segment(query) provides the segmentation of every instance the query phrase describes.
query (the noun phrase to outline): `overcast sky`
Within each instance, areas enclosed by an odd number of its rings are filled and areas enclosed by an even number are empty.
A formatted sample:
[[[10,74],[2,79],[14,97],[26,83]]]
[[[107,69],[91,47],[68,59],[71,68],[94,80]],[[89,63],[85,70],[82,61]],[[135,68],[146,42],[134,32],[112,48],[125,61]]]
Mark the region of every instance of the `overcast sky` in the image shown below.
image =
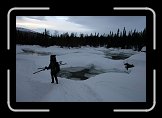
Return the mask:
[[[55,29],[56,30],[62,33],[63,32],[67,32],[72,33],[70,32],[79,33],[84,33],[88,34],[93,33],[98,33],[103,34],[103,33],[107,34],[111,31],[115,32],[116,34],[118,27],[121,31],[125,27],[127,31],[133,30],[135,29],[138,31],[142,31],[146,26],[146,16],[17,16],[16,19],[16,27],[28,28],[29,29],[39,32],[43,32],[45,28],[51,32],[49,33],[54,33]]]

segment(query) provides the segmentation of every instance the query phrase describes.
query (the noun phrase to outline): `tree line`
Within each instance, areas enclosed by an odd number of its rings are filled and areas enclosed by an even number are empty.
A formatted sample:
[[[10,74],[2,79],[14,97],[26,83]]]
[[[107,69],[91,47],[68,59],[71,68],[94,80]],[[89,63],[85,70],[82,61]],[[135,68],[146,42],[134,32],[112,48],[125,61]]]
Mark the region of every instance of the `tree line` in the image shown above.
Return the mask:
[[[115,33],[111,31],[110,32],[109,34],[102,34],[96,33],[92,34],[92,32],[90,35],[81,33],[82,34],[78,35],[75,33],[73,33],[69,34],[68,32],[60,34],[56,33],[52,35],[51,36],[49,31],[45,29],[46,30],[42,33],[31,32],[27,32],[18,30],[16,30],[16,42],[17,44],[32,45],[38,45],[47,47],[50,46],[54,46],[54,45],[62,47],[78,47],[85,46],[98,47],[98,46],[110,48],[111,47],[115,48],[120,47],[123,49],[129,49],[131,48],[139,51],[144,46],[146,46],[146,29],[142,30],[144,31],[138,32],[136,29],[132,31],[132,30],[127,33],[125,26],[121,32],[119,29],[118,29],[116,33]]]

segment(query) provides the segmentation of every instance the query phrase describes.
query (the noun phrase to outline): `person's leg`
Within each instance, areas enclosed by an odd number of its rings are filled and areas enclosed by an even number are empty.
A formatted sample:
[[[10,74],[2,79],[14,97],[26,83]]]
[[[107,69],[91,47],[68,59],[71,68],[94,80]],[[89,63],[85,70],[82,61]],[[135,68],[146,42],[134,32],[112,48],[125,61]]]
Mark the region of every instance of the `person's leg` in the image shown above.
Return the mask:
[[[52,74],[51,75],[52,82],[50,83],[54,83],[54,78]]]
[[[57,85],[58,83],[57,74],[54,74],[55,79],[56,83]]]

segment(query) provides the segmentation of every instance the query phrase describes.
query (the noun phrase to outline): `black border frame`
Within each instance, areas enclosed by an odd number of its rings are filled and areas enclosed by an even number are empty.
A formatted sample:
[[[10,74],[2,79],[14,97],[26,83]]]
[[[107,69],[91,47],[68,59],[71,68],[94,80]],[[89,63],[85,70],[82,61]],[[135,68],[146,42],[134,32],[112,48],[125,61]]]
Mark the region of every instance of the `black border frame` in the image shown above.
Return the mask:
[[[106,111],[112,111],[117,108],[120,109],[147,109],[152,107],[153,101],[153,89],[152,91],[153,85],[152,86],[153,80],[153,58],[152,60],[153,54],[153,28],[153,14],[149,11],[140,10],[136,11],[129,11],[131,10],[125,11],[114,11],[113,9],[104,14],[98,16],[110,16],[114,15],[114,16],[118,15],[123,16],[139,16],[141,15],[146,16],[146,27],[148,42],[147,41],[146,62],[146,80],[147,78],[146,85],[146,97],[147,99],[145,103],[139,102],[140,103],[134,102],[133,103],[127,102],[101,102],[103,103],[97,102],[98,103],[91,102],[87,103],[81,102],[82,103],[77,102],[73,102],[65,103],[67,102],[47,103],[49,102],[42,103],[38,102],[38,103],[23,102],[19,103],[20,102],[15,102],[16,100],[16,80],[16,64],[13,64],[12,68],[10,68],[10,72],[11,76],[14,79],[10,79],[10,93],[10,101],[11,99],[10,104],[13,109],[39,109],[49,108],[51,112],[52,111],[55,110],[56,107],[61,109],[64,107],[65,109],[71,107],[73,110],[77,107],[83,107],[88,110],[88,109],[93,108],[106,108]],[[54,15],[52,16],[59,15],[53,11],[55,10],[51,8],[49,11],[44,11],[28,10],[15,10],[13,11],[9,14],[11,19],[10,20],[10,39],[11,49],[10,49],[15,58],[13,59],[15,63],[16,61],[16,55],[14,55],[16,50],[15,41],[15,37],[14,39],[16,32],[16,23],[15,25],[16,20],[15,16],[26,15],[35,16],[33,15],[41,16],[45,15],[47,16]],[[67,15],[65,14],[58,14],[61,15]],[[94,15],[97,16],[99,15]]]

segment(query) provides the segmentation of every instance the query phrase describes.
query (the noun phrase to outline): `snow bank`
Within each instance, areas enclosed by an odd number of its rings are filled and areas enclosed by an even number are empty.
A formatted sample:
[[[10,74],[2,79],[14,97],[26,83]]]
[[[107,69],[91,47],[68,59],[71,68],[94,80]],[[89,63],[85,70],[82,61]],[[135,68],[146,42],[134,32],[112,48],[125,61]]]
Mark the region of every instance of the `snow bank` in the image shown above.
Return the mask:
[[[69,49],[67,48],[61,48],[53,46],[47,48],[43,48],[39,46],[25,46],[17,45],[16,48],[16,101],[19,102],[145,102],[146,100],[146,53],[142,52],[136,53],[128,59],[124,60],[112,60],[105,57],[104,53],[107,49],[102,47],[98,48],[94,48],[86,47]],[[88,79],[83,81],[69,80],[71,79],[63,78],[59,77],[59,84],[51,84],[50,71],[43,71],[38,74],[31,74],[35,71],[40,67],[48,66],[50,57],[49,55],[42,56],[34,54],[26,54],[22,53],[24,48],[33,50],[37,52],[49,52],[57,55],[57,60],[62,61],[68,65],[62,65],[61,68],[72,67],[86,67],[92,64],[97,68],[103,70],[104,72]],[[124,66],[125,62],[133,63],[136,67],[129,69],[129,75],[127,71]],[[124,52],[131,53],[133,52],[130,50]]]
[[[141,50],[141,52],[146,52],[146,47],[143,47]]]

